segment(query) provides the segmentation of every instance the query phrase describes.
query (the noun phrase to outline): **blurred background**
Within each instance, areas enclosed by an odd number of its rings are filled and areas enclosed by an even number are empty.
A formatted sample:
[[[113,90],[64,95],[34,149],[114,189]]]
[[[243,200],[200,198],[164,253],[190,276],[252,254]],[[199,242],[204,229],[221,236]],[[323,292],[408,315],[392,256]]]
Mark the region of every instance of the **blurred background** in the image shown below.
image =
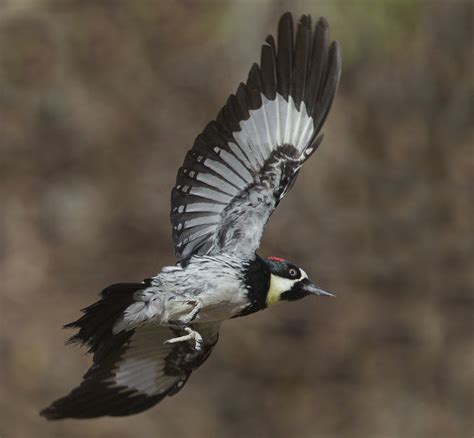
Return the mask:
[[[0,2],[0,49],[1,294],[0,437],[305,437],[472,437],[474,433],[474,393],[473,88],[473,1],[357,0],[246,1],[4,0]],[[279,16],[286,11],[326,16],[344,54],[341,86],[324,130],[326,136],[322,147],[301,173],[296,185],[271,220],[259,253],[285,257],[301,265],[319,285],[338,294],[336,299],[308,299],[223,324],[220,341],[208,362],[194,374],[183,391],[143,414],[130,417],[48,423],[37,412],[76,385],[91,362],[81,349],[62,345],[69,334],[60,326],[79,317],[79,309],[95,301],[100,290],[111,283],[139,281],[174,263],[168,202],[177,170],[197,134],[215,115],[258,57],[265,35],[275,32]]]

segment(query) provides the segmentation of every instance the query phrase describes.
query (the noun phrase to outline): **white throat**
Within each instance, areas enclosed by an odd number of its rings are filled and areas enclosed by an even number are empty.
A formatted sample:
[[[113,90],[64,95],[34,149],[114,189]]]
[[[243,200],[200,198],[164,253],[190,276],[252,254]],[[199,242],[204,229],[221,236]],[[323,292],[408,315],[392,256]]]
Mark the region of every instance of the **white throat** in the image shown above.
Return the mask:
[[[266,302],[267,306],[275,304],[281,301],[281,295],[285,292],[291,290],[295,283],[299,282],[304,279],[308,278],[307,273],[301,270],[302,274],[300,278],[294,279],[290,279],[271,274],[269,291],[267,295]]]

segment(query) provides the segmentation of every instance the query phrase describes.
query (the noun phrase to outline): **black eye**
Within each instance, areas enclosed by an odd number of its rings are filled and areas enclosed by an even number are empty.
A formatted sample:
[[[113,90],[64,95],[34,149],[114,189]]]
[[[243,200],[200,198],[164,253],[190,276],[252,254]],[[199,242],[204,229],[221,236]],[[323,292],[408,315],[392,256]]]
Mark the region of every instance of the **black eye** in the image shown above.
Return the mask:
[[[295,278],[299,276],[299,274],[298,270],[294,268],[290,268],[288,272],[288,273],[291,278]]]

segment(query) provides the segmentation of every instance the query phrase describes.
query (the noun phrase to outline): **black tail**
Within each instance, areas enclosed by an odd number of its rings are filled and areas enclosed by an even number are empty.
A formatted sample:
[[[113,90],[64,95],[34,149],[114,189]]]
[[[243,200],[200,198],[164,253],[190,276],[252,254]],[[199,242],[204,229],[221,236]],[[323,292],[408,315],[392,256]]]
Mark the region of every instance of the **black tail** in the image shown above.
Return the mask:
[[[88,352],[96,354],[101,343],[108,335],[112,335],[112,328],[116,320],[129,305],[133,303],[133,296],[136,291],[146,288],[151,284],[151,279],[147,279],[140,283],[120,283],[114,284],[108,287],[101,292],[101,299],[95,303],[81,310],[85,314],[80,318],[73,322],[66,324],[63,328],[75,328],[80,330],[76,334],[69,338],[67,344],[76,343],[88,346]]]
[[[94,353],[92,365],[83,377],[82,382],[67,395],[58,399],[39,413],[48,420],[57,420],[67,418],[94,418],[102,416],[123,416],[139,413],[156,404],[166,397],[176,394],[184,385],[192,371],[201,365],[208,357],[218,338],[219,324],[200,324],[199,329],[204,341],[202,350],[197,350],[189,343],[167,344],[165,341],[185,333],[172,327],[150,324],[131,329],[113,333],[114,324],[133,301],[135,292],[150,286],[150,279],[142,283],[118,284],[109,287],[102,292],[101,300],[83,310],[84,314],[80,319],[65,326],[79,329],[78,333],[71,338],[69,342],[77,342],[87,345],[90,352]]]
[[[119,283],[111,285],[102,291],[100,300],[81,310],[85,314],[76,321],[67,324],[63,327],[79,329],[77,333],[70,338],[67,343],[77,343],[88,346],[88,353],[93,353],[93,366],[84,377],[88,386],[92,384],[87,378],[98,366],[99,362],[103,359],[112,351],[120,352],[122,347],[133,334],[134,330],[124,332],[114,335],[112,329],[116,320],[133,301],[133,296],[136,291],[146,288],[150,285],[152,279],[147,279],[140,283]],[[68,410],[69,399],[73,400],[77,390],[68,396],[56,401],[50,406],[40,412],[42,416],[50,420],[74,416],[72,408]]]

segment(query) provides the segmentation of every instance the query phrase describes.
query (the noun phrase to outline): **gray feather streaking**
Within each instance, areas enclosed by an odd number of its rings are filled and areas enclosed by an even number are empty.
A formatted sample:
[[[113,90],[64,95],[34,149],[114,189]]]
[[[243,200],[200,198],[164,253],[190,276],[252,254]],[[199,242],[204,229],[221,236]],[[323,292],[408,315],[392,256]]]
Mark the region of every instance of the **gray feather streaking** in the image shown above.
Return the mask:
[[[84,309],[82,318],[65,326],[79,330],[69,342],[84,344],[93,355],[93,364],[84,376],[81,385],[40,412],[47,419],[123,416],[142,412],[168,396],[176,394],[184,385],[192,372],[206,360],[217,342],[222,321],[256,312],[278,302],[297,300],[308,295],[332,295],[312,284],[304,270],[285,260],[275,257],[263,258],[256,254],[265,225],[279,202],[291,188],[301,167],[320,145],[323,138],[320,131],[330,109],[341,73],[341,62],[337,42],[329,43],[327,21],[320,17],[313,32],[310,16],[302,16],[294,33],[292,15],[286,12],[279,21],[277,42],[269,35],[262,47],[260,64],[252,64],[246,84],[242,82],[216,117],[196,139],[179,170],[171,201],[171,218],[177,265],[164,267],[156,276],[141,283],[123,283],[110,286],[103,291],[99,301]]]

